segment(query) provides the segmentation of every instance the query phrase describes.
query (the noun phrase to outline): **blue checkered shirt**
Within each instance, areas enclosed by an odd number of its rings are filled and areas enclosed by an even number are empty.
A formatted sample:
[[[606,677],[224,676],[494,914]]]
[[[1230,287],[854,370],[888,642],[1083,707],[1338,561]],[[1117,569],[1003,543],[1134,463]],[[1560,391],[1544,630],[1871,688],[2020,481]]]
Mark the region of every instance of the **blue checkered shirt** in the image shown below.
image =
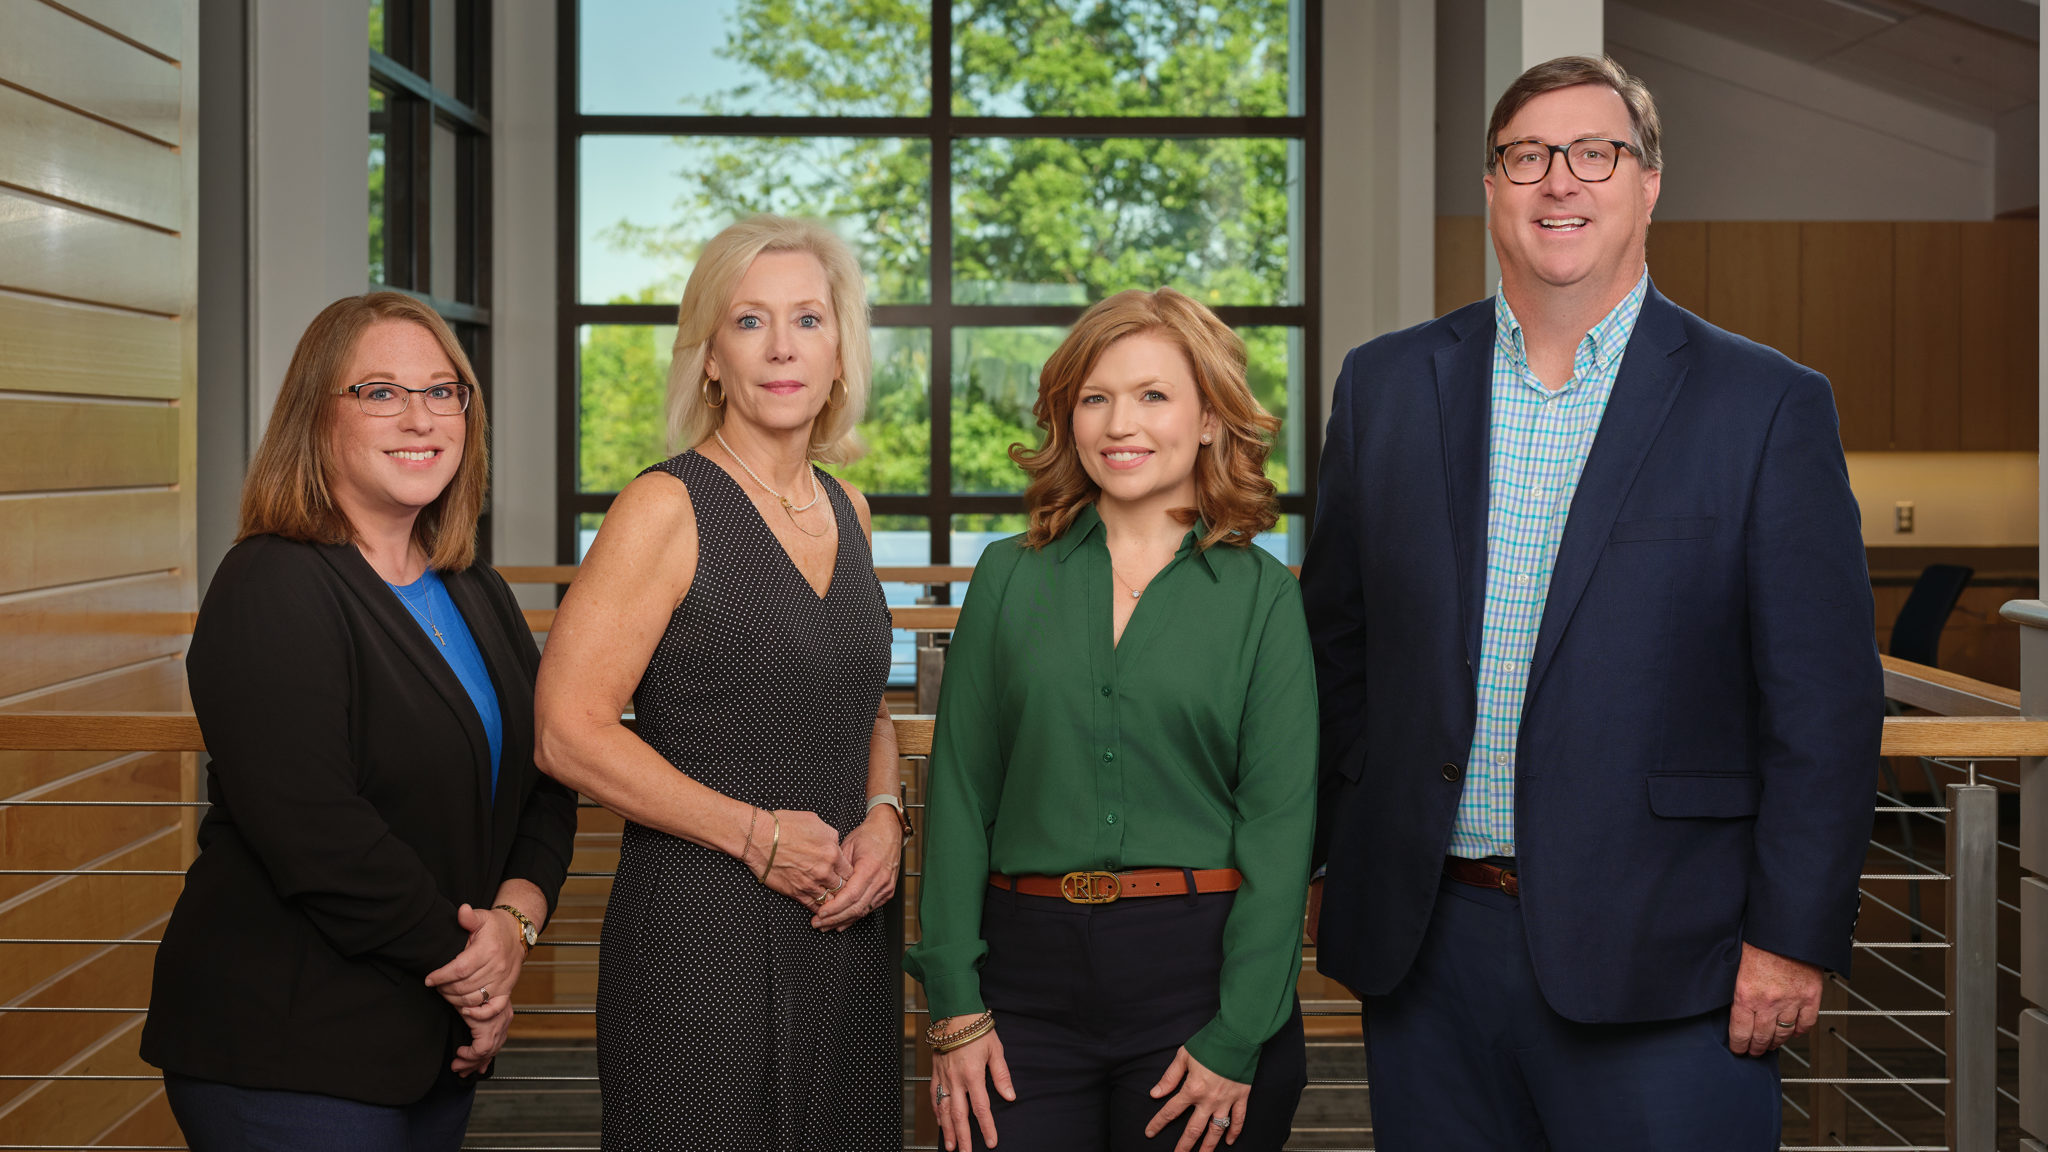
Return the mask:
[[[1609,399],[1649,282],[1646,271],[1626,297],[1586,335],[1575,352],[1572,380],[1553,393],[1528,368],[1521,328],[1502,293],[1496,292],[1496,339],[1492,361],[1487,568],[1475,731],[1449,851],[1458,857],[1512,856],[1515,852],[1514,792],[1517,739],[1528,674],[1556,558],[1576,487]]]

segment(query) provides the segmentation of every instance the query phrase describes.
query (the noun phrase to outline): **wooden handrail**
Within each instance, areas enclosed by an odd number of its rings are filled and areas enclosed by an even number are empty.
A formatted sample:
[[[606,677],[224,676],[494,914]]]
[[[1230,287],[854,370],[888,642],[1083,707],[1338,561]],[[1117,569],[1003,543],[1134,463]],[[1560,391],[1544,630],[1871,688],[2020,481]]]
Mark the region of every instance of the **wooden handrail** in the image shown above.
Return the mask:
[[[2018,691],[1976,680],[1934,667],[1917,664],[1889,656],[1882,656],[1886,697],[1907,705],[1926,709],[1943,716],[2017,716],[2021,714],[2021,696]]]
[[[185,712],[39,712],[0,712],[0,751],[200,751],[205,749],[195,717]],[[1912,716],[1885,719],[1881,754],[1893,756],[1925,756],[1957,759],[2048,756],[2048,721],[1998,717]],[[893,717],[903,755],[928,755],[931,747],[934,719],[923,714]]]
[[[924,584],[966,582],[972,577],[973,568],[965,566],[876,566],[875,571],[879,582]],[[572,565],[549,565],[541,566],[499,565],[496,570],[508,583],[565,585],[572,583],[579,568]]]

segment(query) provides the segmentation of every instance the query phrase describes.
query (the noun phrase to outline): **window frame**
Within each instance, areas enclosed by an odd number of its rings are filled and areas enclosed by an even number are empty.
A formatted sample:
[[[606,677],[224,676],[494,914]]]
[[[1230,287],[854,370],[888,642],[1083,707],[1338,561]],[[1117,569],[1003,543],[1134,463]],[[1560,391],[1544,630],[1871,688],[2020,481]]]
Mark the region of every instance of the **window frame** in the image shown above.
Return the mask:
[[[1313,517],[1321,438],[1320,308],[1322,123],[1322,0],[1299,0],[1302,25],[1293,38],[1301,56],[1302,114],[1276,117],[994,117],[953,115],[952,0],[933,0],[931,7],[931,106],[928,115],[868,117],[652,114],[586,114],[581,111],[579,0],[558,0],[558,271],[557,560],[575,563],[581,517],[605,512],[617,494],[580,491],[579,331],[591,325],[673,325],[675,304],[593,304],[580,301],[580,141],[586,136],[743,136],[923,139],[930,146],[930,299],[928,303],[877,305],[870,310],[873,327],[923,328],[930,332],[930,434],[928,491],[921,494],[865,493],[874,516],[921,516],[929,523],[929,564],[951,565],[951,535],[955,515],[1022,513],[1022,494],[955,493],[951,490],[953,333],[964,328],[1072,326],[1087,305],[958,304],[953,301],[952,155],[955,141],[964,138],[1275,138],[1302,142],[1300,249],[1295,255],[1300,301],[1290,305],[1224,305],[1212,309],[1226,325],[1291,327],[1301,332],[1299,409],[1288,418],[1313,421],[1317,431],[1301,437],[1301,459],[1289,463],[1299,491],[1280,494],[1280,507],[1304,536]]]

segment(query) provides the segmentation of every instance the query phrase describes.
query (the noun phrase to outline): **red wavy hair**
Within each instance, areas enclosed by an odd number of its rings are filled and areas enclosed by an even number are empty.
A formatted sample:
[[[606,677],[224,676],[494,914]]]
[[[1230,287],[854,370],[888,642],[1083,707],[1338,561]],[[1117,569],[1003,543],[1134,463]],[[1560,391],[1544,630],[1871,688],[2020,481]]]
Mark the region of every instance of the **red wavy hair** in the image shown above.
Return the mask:
[[[1198,451],[1194,472],[1197,506],[1173,511],[1177,519],[1192,526],[1198,516],[1206,529],[1197,546],[1205,548],[1218,543],[1242,547],[1277,522],[1279,511],[1275,486],[1263,473],[1272,438],[1281,424],[1256,401],[1247,384],[1247,355],[1242,340],[1206,307],[1169,287],[1155,291],[1127,290],[1096,303],[1083,315],[1043,367],[1033,414],[1044,438],[1035,450],[1012,444],[1008,454],[1031,477],[1023,497],[1029,521],[1025,543],[1039,549],[1062,535],[1101,492],[1084,468],[1073,437],[1072,420],[1080,389],[1110,344],[1130,336],[1153,333],[1175,344],[1188,358],[1205,408],[1219,419],[1216,441]]]

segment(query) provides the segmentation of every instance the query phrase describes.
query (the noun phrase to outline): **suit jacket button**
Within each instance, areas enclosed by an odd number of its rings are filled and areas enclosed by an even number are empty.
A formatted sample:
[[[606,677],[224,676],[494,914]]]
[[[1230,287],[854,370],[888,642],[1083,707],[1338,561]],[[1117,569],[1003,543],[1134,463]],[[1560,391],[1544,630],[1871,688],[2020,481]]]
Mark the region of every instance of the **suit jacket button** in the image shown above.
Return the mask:
[[[1457,782],[1462,772],[1458,765],[1451,763],[1445,763],[1440,770],[1443,779],[1450,782]]]

